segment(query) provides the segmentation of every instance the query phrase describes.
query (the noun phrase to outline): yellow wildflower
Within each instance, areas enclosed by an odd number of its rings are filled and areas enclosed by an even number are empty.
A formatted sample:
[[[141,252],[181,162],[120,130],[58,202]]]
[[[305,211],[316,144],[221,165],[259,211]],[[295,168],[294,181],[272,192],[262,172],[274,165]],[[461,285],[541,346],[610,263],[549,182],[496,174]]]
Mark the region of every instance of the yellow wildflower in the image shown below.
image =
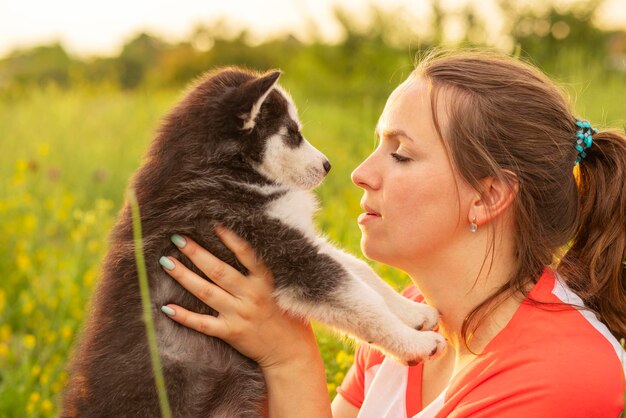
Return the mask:
[[[71,338],[73,334],[71,327],[70,327],[67,325],[66,325],[61,328],[61,334],[64,339],[67,340],[71,339]]]
[[[20,252],[16,254],[16,260],[15,260],[17,267],[19,271],[25,272],[29,270],[32,264],[30,259],[26,253]]]
[[[37,148],[37,153],[40,157],[44,157],[48,156],[49,152],[49,145],[47,144],[39,144]]]
[[[4,324],[0,326],[0,341],[7,342],[8,342],[11,337],[11,333],[12,334],[10,325],[6,324]]]
[[[2,358],[3,359],[8,357],[9,352],[9,348],[7,344],[5,343],[0,343],[0,358]]]
[[[29,349],[33,349],[35,347],[36,343],[36,337],[31,334],[26,334],[25,336],[24,334],[23,340],[24,346]]]
[[[15,169],[16,173],[22,173],[27,171],[28,167],[28,161],[23,159],[18,159],[15,164]]]
[[[96,218],[96,217],[93,211],[88,211],[84,214],[83,221],[86,225],[91,225],[95,224]]]
[[[54,406],[52,402],[48,399],[46,399],[42,402],[41,407],[43,411],[48,413],[52,411]]]
[[[337,364],[343,367],[347,367],[351,365],[352,364],[354,360],[354,355],[350,354],[343,350],[340,350],[336,355],[335,361],[336,359]]]
[[[38,402],[40,400],[41,396],[39,392],[34,392],[30,394],[29,398],[29,402],[33,403],[33,404]]]

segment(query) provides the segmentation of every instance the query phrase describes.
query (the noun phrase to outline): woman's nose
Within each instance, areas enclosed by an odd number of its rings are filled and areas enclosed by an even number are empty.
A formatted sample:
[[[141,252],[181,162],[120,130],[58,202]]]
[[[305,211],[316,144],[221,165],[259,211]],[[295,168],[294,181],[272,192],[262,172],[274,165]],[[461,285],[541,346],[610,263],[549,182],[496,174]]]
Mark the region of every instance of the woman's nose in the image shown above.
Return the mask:
[[[364,161],[352,172],[351,177],[352,182],[357,186],[362,188],[377,189],[380,187],[380,177],[375,169],[373,162],[373,155],[371,155]]]

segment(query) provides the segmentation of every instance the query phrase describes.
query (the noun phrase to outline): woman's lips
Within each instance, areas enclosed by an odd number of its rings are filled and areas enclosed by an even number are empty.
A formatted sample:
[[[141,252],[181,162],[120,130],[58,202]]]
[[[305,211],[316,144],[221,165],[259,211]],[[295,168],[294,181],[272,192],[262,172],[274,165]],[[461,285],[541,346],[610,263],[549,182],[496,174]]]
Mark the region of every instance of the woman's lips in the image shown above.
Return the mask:
[[[363,213],[359,215],[358,220],[357,220],[359,225],[364,225],[377,219],[380,219],[380,215],[372,213]]]
[[[358,223],[359,225],[363,225],[373,221],[381,218],[381,215],[367,206],[368,205],[362,205],[361,207],[365,212],[359,215],[358,219]]]

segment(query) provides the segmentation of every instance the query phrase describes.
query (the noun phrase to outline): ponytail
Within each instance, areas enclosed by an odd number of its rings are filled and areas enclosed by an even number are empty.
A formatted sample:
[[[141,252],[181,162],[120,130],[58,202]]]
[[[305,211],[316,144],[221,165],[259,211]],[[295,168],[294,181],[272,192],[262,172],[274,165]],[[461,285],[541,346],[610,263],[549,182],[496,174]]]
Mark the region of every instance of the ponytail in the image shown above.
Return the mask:
[[[580,214],[577,230],[569,248],[559,263],[558,269],[569,285],[583,300],[588,307],[596,311],[612,333],[619,339],[626,338],[626,142],[626,136],[616,131],[603,131],[593,135],[593,146],[586,150],[587,156],[576,167],[576,177],[579,193]]]

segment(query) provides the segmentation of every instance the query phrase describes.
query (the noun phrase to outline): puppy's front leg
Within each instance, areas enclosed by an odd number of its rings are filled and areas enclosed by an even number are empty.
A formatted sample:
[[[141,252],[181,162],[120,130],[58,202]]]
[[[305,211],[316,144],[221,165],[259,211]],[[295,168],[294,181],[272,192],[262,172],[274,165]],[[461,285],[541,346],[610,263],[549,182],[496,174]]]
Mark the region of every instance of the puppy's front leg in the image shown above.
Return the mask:
[[[402,322],[389,308],[380,294],[347,271],[345,275],[338,278],[339,284],[335,291],[317,299],[303,298],[300,288],[285,288],[276,291],[275,295],[281,308],[295,314],[322,322],[356,337],[375,346],[385,353],[403,362],[420,361],[437,356],[445,350],[445,339],[434,331],[418,331]]]
[[[335,247],[328,242],[324,242],[320,247],[320,253],[329,255],[348,270],[355,276],[381,295],[389,309],[406,324],[412,328],[420,330],[422,329],[426,330],[431,329],[435,326],[438,320],[438,314],[436,310],[425,304],[412,301],[404,297],[395,291],[390,285],[377,275],[375,271],[364,261]]]

